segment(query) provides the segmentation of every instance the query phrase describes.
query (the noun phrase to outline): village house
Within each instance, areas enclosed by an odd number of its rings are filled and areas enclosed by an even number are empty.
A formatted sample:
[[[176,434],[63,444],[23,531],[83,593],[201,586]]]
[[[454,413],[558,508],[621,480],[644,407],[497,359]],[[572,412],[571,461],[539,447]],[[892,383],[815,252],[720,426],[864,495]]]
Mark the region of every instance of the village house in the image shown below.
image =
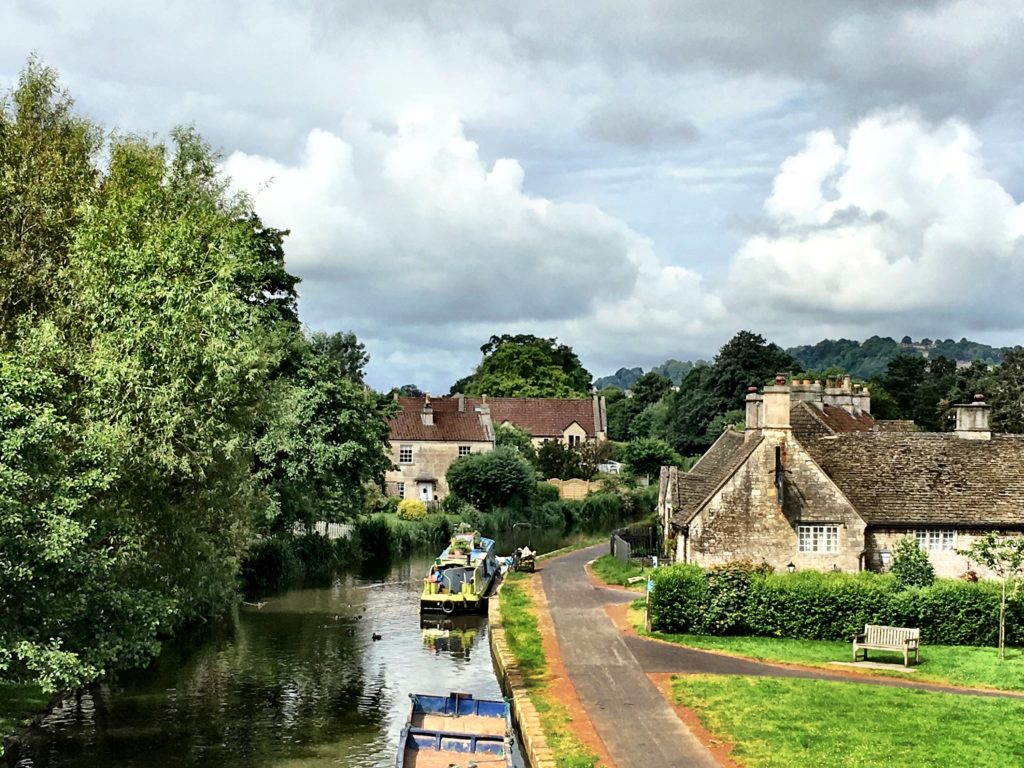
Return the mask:
[[[993,435],[989,426],[990,407],[979,397],[974,403],[956,406],[956,431],[949,433],[915,432],[911,423],[878,421],[870,415],[870,392],[851,385],[849,377],[840,382],[794,382],[789,386],[778,376],[775,385],[747,392],[745,431],[728,428],[689,473],[662,467],[658,506],[666,536],[666,549],[677,561],[708,565],[737,560],[764,561],[779,571],[786,568],[849,571],[886,569],[896,540],[911,535],[927,553],[939,576],[955,577],[980,567],[958,553],[983,534],[1021,535],[1024,530],[1024,435]]]
[[[599,396],[583,399],[469,397],[457,394],[445,397],[396,397],[399,408],[389,424],[393,468],[385,476],[387,494],[394,496],[432,501],[443,499],[449,493],[445,476],[450,465],[461,456],[493,450],[495,443],[495,428],[501,425],[511,425],[530,433],[535,446],[551,439],[573,447],[587,441],[606,440],[607,422],[604,398]]]

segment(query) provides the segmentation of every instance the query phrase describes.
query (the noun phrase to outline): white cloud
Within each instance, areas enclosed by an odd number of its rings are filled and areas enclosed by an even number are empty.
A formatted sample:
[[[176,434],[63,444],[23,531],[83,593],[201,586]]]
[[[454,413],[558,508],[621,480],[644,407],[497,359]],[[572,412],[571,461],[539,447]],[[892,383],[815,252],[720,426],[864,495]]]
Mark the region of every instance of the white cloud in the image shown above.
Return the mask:
[[[1024,323],[1024,308],[1017,299],[1024,288],[1024,207],[987,174],[979,157],[979,142],[968,126],[953,120],[932,126],[907,113],[891,113],[865,118],[853,130],[844,148],[829,132],[813,134],[802,151],[784,162],[764,208],[774,228],[748,239],[731,263],[728,294],[730,307],[757,307],[763,319],[792,327],[801,318],[818,318],[822,323],[877,324],[887,322],[900,328],[930,327],[934,333],[972,329],[1020,328]]]

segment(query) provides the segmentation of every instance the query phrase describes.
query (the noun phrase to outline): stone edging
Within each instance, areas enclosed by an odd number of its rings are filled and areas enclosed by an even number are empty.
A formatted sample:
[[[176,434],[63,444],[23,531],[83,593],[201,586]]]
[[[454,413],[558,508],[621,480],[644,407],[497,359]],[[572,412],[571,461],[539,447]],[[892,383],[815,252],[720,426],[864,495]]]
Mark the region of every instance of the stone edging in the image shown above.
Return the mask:
[[[503,691],[510,701],[512,714],[521,736],[520,749],[525,756],[531,768],[556,768],[556,763],[553,754],[547,743],[537,710],[530,699],[518,665],[508,647],[500,610],[500,587],[488,602],[489,634],[492,659],[496,668],[498,679]]]

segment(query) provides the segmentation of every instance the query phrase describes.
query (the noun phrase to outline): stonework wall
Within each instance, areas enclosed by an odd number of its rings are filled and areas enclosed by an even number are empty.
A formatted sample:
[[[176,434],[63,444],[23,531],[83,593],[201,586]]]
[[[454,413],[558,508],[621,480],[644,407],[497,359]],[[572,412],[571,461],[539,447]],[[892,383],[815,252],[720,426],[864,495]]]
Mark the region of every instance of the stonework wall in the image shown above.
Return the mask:
[[[791,562],[799,569],[858,571],[864,544],[864,522],[801,446],[784,430],[764,430],[765,439],[745,463],[725,484],[691,523],[687,537],[680,536],[676,546],[687,549],[677,553],[677,561],[683,558],[703,566],[738,560],[764,561],[781,571]],[[797,528],[798,524],[836,524],[838,528],[838,553],[802,553],[798,551]],[[780,505],[776,484],[776,447],[780,448],[780,458],[784,472],[783,501]]]
[[[479,441],[458,443],[454,442],[392,441],[390,459],[396,468],[385,473],[385,483],[405,482],[405,498],[418,498],[416,479],[435,479],[434,489],[439,501],[448,495],[449,490],[445,476],[449,467],[459,456],[459,445],[469,445],[472,453],[488,452],[494,448],[492,443]],[[399,464],[401,445],[411,445],[413,449],[413,464]]]
[[[935,568],[936,576],[946,578],[958,578],[969,570],[974,570],[980,578],[995,578],[994,574],[974,562],[970,562],[966,556],[958,554],[955,549],[967,549],[977,540],[987,534],[989,530],[960,528],[955,530],[954,550],[928,550],[929,560]],[[867,567],[873,570],[881,570],[880,552],[887,548],[891,554],[898,540],[907,536],[915,537],[915,531],[911,529],[872,529],[867,533],[868,555]],[[1020,531],[1008,532],[995,531],[999,536],[1018,537],[1022,535]]]

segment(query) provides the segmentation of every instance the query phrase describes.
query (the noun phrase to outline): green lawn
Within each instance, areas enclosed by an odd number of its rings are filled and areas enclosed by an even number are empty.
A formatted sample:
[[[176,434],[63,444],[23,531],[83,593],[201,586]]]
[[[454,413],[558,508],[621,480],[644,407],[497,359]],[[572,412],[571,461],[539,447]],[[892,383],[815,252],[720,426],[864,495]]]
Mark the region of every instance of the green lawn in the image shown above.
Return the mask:
[[[696,711],[707,729],[734,744],[733,757],[748,768],[790,768],[794,766],[828,766],[832,768],[889,768],[903,765],[918,768],[946,768],[956,766],[1003,768],[1024,765],[1024,701],[943,694],[858,684],[804,680],[715,676],[682,676],[673,678],[673,692],[677,702]]]
[[[996,648],[953,646],[923,645],[921,651],[922,662],[913,673],[902,673],[902,655],[870,651],[873,659],[894,662],[894,670],[889,674],[929,682],[936,682],[968,687],[984,687],[1012,691],[1024,691],[1024,651],[1008,648],[1005,661],[999,661]],[[721,637],[686,634],[674,635],[654,632],[652,636],[691,647],[725,652],[761,660],[787,662],[836,669],[829,661],[850,661],[851,643],[842,641],[820,641],[750,636]],[[634,614],[632,618],[634,623],[643,621]]]
[[[567,710],[547,692],[547,665],[536,614],[530,595],[523,586],[530,575],[512,572],[506,576],[499,595],[502,620],[509,649],[519,665],[531,700],[538,712],[548,745],[554,755],[558,768],[594,768],[598,758],[573,735],[571,719]]]
[[[19,727],[28,723],[34,715],[45,710],[49,699],[38,686],[16,685],[0,682],[0,756],[3,755],[3,738],[12,734]]]
[[[649,574],[651,569],[643,569],[640,565],[634,564],[625,565],[613,555],[604,555],[593,562],[591,566],[594,573],[606,584],[627,586],[628,578]],[[644,589],[645,585],[641,583],[636,586],[638,590]]]

